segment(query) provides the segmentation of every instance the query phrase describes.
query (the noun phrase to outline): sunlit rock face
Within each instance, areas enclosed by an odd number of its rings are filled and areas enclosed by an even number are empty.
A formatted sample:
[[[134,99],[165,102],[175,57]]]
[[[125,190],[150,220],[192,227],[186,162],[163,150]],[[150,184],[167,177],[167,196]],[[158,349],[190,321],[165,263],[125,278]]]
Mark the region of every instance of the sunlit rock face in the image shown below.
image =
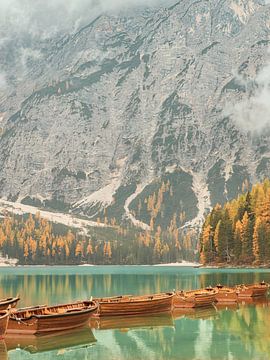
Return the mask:
[[[254,80],[262,67],[267,64],[270,29],[270,6],[259,0],[247,0],[205,1],[185,0],[167,8],[134,10],[120,14],[105,14],[73,34],[66,34],[39,42],[35,39],[18,39],[2,44],[0,59],[6,74],[4,87],[0,88],[0,125],[1,129],[0,148],[0,196],[10,200],[32,202],[97,217],[104,206],[115,210],[119,219],[127,216],[134,222],[135,218],[149,223],[149,219],[138,211],[137,204],[152,192],[153,184],[168,180],[185,191],[178,191],[175,212],[185,211],[185,220],[194,225],[201,219],[205,211],[217,202],[222,203],[238,194],[244,181],[253,182],[270,174],[270,144],[268,131],[255,134],[246,131],[245,127],[230,116],[235,106],[251,96],[256,86]],[[19,47],[27,47],[22,75],[15,57]],[[133,207],[133,214],[128,212]]]

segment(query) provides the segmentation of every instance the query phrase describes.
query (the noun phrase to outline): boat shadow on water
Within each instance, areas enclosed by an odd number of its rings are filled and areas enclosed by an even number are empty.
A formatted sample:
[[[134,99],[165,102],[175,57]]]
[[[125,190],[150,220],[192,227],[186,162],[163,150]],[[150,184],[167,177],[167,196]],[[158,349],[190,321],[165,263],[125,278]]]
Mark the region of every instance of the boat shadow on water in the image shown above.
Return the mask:
[[[270,305],[269,298],[267,297],[259,297],[257,298],[247,298],[239,300],[237,303],[216,303],[215,306],[216,309],[221,311],[224,310],[237,310],[241,307],[249,306],[260,307],[267,307]]]
[[[196,320],[205,320],[212,319],[218,316],[218,312],[216,308],[212,306],[208,306],[210,307],[196,308],[178,308],[174,309],[172,314],[174,320],[178,320],[184,318],[186,318]]]
[[[117,329],[123,331],[128,331],[134,329],[146,329],[148,330],[156,328],[165,327],[174,327],[174,321],[172,316],[169,312],[164,314],[160,314],[151,316],[145,316],[141,315],[139,316],[133,315],[122,317],[109,316],[97,318],[91,318],[90,324],[93,329],[100,330],[115,330]]]
[[[64,331],[59,332],[37,335],[24,335],[18,334],[15,336],[8,333],[6,337],[0,344],[0,359],[8,359],[3,356],[8,351],[18,349],[23,350],[28,352],[32,354],[51,351],[56,350],[61,350],[65,351],[69,350],[76,349],[83,347],[92,346],[98,340],[96,340],[90,327],[83,328]]]
[[[172,313],[167,313],[150,316],[135,316],[117,317],[113,316],[96,318],[91,318],[90,325],[93,329],[98,330],[113,330],[117,329],[123,331],[128,331],[134,329],[145,329],[149,330],[151,329],[168,327],[175,328],[175,321],[184,318],[192,319],[197,320],[212,319],[218,315],[218,310],[214,307],[208,307],[204,308],[190,308],[174,309]]]

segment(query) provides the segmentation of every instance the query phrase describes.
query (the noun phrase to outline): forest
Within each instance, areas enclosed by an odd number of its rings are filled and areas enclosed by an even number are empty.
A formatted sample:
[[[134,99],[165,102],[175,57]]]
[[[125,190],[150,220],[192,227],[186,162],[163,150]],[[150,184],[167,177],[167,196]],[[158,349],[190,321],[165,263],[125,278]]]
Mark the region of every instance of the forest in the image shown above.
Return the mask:
[[[200,261],[204,264],[220,264],[243,265],[265,265],[270,264],[270,182],[267,178],[263,183],[259,183],[255,185],[248,191],[238,196],[238,198],[226,203],[222,208],[218,203],[207,217],[203,225],[200,237]]]
[[[167,231],[163,231],[159,225],[155,230],[141,231],[133,227],[122,227],[116,224],[110,225],[106,228],[89,228],[87,235],[75,229],[71,229],[63,225],[50,222],[40,217],[39,211],[34,216],[30,214],[22,216],[6,213],[4,217],[0,219],[0,250],[2,255],[18,259],[20,264],[25,265],[43,264],[50,265],[74,265],[87,263],[92,264],[148,264],[178,262],[184,258],[192,261],[195,257],[193,249],[196,241],[195,233],[191,232],[181,233],[176,224],[176,220],[172,220]]]
[[[162,227],[158,223],[154,225],[155,215],[150,222],[150,230],[144,231],[127,224],[121,226],[113,219],[106,228],[93,227],[86,234],[75,229],[51,222],[41,217],[39,211],[35,215],[27,214],[22,216],[6,213],[0,220],[0,251],[2,255],[18,259],[20,264],[73,265],[88,263],[89,264],[151,264],[180,262],[184,259],[191,261],[198,260],[197,247],[199,251],[201,264],[255,265],[256,266],[270,264],[270,180],[265,180],[223,206],[217,204],[206,217],[201,231],[198,248],[197,231],[182,229],[177,215],[173,213],[169,225]],[[161,195],[155,200],[150,196],[147,203],[149,209],[156,209],[155,203],[162,203]],[[181,213],[178,217],[184,217]]]

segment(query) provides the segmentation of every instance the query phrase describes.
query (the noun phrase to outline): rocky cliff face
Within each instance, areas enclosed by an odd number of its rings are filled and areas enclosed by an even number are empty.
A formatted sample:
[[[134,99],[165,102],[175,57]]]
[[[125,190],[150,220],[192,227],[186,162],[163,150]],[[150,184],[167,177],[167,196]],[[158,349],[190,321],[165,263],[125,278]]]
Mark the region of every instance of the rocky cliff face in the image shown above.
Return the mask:
[[[270,174],[270,150],[269,133],[253,136],[235,123],[225,111],[250,95],[256,85],[253,80],[258,72],[268,61],[268,47],[270,43],[270,6],[259,0],[184,0],[166,8],[141,10],[118,15],[102,15],[76,33],[38,43],[30,39],[28,45],[34,54],[38,48],[39,56],[26,56],[28,76],[21,80],[10,76],[15,69],[12,56],[16,44],[5,44],[0,56],[0,60],[8,74],[9,90],[2,94],[0,102],[0,125],[1,129],[0,148],[0,196],[9,200],[29,202],[76,212],[95,218],[105,216],[129,219],[138,225],[147,228],[151,220],[151,204],[146,204],[154,193],[157,202],[158,190],[164,186],[161,204],[157,210],[163,219],[170,215],[163,225],[167,225],[174,214],[185,213],[182,222],[190,225],[198,222],[207,210],[217,202],[223,203],[237,194],[246,180],[252,183]]]

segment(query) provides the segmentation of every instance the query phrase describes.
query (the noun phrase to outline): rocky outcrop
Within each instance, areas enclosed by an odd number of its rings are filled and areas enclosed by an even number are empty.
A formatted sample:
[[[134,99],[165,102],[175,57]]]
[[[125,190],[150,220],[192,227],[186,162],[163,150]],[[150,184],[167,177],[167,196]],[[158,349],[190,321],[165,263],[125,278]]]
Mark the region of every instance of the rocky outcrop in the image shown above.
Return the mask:
[[[217,202],[223,203],[237,195],[246,179],[251,183],[270,174],[270,145],[268,132],[253,137],[225,114],[238,102],[249,97],[254,86],[254,78],[261,67],[267,63],[270,29],[270,6],[259,0],[228,0],[222,1],[184,0],[170,7],[117,15],[104,14],[75,34],[51,40],[43,46],[42,57],[28,64],[30,71],[27,78],[10,85],[11,91],[0,99],[0,126],[2,130],[0,141],[0,196],[7,199],[67,210],[97,218],[107,208],[120,219],[125,218],[127,199],[137,200],[132,196],[139,188],[146,189],[164,176],[175,176],[177,187],[184,181],[187,197],[179,191],[179,211],[185,210],[187,222],[200,221],[205,211]],[[8,47],[2,58],[8,72]],[[136,211],[135,203],[132,217],[145,222]],[[192,203],[191,207],[182,204],[183,200]]]

